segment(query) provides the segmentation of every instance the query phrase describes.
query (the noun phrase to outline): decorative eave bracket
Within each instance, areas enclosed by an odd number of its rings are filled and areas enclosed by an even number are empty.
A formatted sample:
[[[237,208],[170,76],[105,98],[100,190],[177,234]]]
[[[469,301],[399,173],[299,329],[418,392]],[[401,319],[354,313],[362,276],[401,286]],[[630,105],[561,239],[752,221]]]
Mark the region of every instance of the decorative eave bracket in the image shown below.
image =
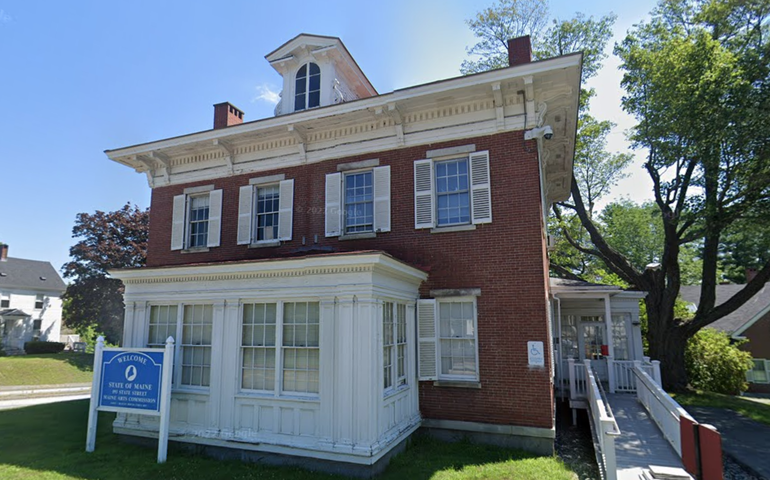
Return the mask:
[[[374,111],[375,115],[379,115],[386,114],[394,123],[398,143],[399,147],[405,144],[403,124],[403,116],[397,104],[394,102],[387,104],[387,110],[383,107],[377,107]]]
[[[298,146],[298,153],[299,153],[303,163],[307,163],[307,157],[306,146],[307,142],[305,133],[300,127],[290,124],[287,128],[288,131],[293,137]]]
[[[524,76],[525,105],[525,109],[527,121],[525,128],[528,129],[536,127],[537,117],[536,119],[535,112],[534,85],[532,76]]]
[[[505,127],[504,104],[504,98],[502,90],[501,82],[496,82],[491,85],[494,101],[495,110],[496,118],[496,126],[498,131],[502,131]]]
[[[219,148],[225,155],[226,167],[229,175],[234,175],[234,159],[235,155],[234,150],[231,145],[220,139],[214,139],[212,142],[214,146]]]

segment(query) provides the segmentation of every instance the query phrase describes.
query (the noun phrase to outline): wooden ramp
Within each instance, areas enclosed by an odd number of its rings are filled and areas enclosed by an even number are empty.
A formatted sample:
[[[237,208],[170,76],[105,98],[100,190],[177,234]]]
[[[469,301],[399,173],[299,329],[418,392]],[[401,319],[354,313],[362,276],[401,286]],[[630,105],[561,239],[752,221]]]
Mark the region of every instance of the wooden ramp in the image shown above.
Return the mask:
[[[609,404],[621,434],[615,438],[615,450],[618,480],[639,480],[642,473],[652,465],[683,468],[681,460],[643,406],[639,403],[635,394],[623,394],[617,393],[606,395]]]

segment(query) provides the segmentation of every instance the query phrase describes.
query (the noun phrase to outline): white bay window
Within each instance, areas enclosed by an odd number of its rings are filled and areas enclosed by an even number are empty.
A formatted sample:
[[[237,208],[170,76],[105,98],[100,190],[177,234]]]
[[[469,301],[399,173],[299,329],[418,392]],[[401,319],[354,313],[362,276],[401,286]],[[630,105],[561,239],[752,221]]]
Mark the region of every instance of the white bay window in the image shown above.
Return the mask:
[[[150,311],[147,346],[153,348],[165,348],[166,339],[171,335],[177,342],[177,352],[175,356],[174,375],[176,387],[201,387],[206,388],[210,386],[211,372],[211,358],[213,319],[213,306],[209,304],[196,304],[192,305],[184,305],[180,315],[179,305],[151,305]]]

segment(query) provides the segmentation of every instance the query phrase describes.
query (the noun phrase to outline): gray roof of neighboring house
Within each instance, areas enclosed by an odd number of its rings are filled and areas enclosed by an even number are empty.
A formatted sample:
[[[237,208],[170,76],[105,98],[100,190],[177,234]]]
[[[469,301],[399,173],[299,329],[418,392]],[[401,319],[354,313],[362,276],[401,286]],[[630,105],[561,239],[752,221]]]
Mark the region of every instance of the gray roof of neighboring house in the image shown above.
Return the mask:
[[[763,288],[743,305],[735,311],[711,324],[709,327],[731,333],[737,330],[770,305],[770,288],[767,283]],[[743,284],[716,285],[716,305],[720,305],[726,301],[746,285]],[[701,286],[682,286],[680,290],[680,295],[683,300],[692,304],[697,305],[700,297]]]
[[[615,288],[620,289],[620,287],[589,282],[581,280],[566,279],[564,278],[550,277],[549,280],[551,286],[576,287],[586,287],[609,288]]]
[[[31,316],[27,314],[21,310],[17,309],[2,309],[4,310],[0,310],[0,317],[29,317]]]
[[[0,262],[0,290],[4,287],[29,289],[32,290],[42,290],[64,292],[66,288],[65,284],[50,262],[24,259],[9,257],[5,260]]]

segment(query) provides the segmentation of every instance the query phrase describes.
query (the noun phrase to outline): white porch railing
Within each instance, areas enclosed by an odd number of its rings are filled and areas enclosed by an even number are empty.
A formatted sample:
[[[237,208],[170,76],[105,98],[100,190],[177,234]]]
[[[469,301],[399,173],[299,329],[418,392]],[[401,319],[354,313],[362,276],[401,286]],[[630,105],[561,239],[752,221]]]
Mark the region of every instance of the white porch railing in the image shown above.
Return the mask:
[[[597,380],[588,360],[587,359],[581,369],[586,377],[586,391],[592,425],[600,451],[599,454],[602,461],[600,466],[603,470],[605,480],[617,480],[617,469],[615,451],[615,437],[620,435],[620,431],[609,407],[602,396],[601,385]]]
[[[583,364],[579,363],[575,363],[574,359],[569,358],[568,363],[570,398],[572,400],[582,399],[587,398],[585,369]]]
[[[681,415],[693,421],[695,420],[669,395],[660,386],[645,370],[641,362],[637,361],[634,366],[633,372],[636,379],[636,391],[638,401],[643,405],[657,425],[664,436],[681,458],[682,454],[681,441],[680,419]]]
[[[656,360],[650,361],[648,356],[643,363],[638,361],[617,361],[608,356],[607,360],[608,366],[608,377],[609,389],[611,393],[621,392],[622,393],[632,393],[637,391],[636,378],[633,372],[635,364],[638,362],[643,370],[660,386],[661,384],[660,362]]]

